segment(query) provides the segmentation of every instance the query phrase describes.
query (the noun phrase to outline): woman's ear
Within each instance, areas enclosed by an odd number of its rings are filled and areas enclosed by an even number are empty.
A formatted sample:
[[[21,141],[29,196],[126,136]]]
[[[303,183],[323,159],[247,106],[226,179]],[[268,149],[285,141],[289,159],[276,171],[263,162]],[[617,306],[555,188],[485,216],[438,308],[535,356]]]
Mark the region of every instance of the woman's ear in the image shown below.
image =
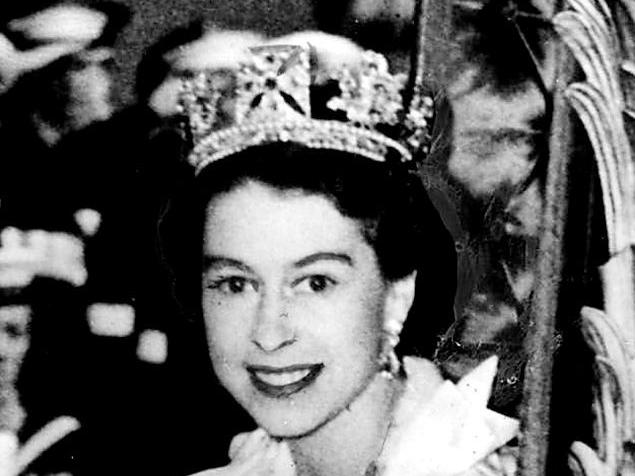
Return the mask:
[[[415,294],[415,285],[417,273],[415,271],[405,277],[389,283],[386,296],[384,318],[384,326],[386,330],[392,333],[399,334],[407,317],[414,300]]]

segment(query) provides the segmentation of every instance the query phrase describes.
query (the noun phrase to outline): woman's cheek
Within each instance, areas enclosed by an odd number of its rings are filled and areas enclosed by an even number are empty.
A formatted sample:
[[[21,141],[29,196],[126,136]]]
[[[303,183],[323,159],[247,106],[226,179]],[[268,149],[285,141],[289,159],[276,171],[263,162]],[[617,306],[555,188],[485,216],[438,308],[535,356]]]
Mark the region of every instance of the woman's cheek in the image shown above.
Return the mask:
[[[226,299],[211,296],[204,307],[205,320],[208,331],[208,338],[211,344],[218,348],[235,348],[243,345],[248,339],[251,324],[254,313],[254,304],[251,300],[230,298]]]

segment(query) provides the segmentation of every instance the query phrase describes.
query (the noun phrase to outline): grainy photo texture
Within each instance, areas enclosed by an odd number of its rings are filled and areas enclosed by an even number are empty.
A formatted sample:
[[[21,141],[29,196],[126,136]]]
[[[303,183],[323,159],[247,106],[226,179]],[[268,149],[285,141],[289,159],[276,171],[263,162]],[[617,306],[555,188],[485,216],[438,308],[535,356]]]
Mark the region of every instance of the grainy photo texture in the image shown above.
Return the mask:
[[[635,465],[635,286],[632,249],[635,238],[635,2],[631,0],[25,0],[0,4],[0,476],[456,476],[631,475]]]

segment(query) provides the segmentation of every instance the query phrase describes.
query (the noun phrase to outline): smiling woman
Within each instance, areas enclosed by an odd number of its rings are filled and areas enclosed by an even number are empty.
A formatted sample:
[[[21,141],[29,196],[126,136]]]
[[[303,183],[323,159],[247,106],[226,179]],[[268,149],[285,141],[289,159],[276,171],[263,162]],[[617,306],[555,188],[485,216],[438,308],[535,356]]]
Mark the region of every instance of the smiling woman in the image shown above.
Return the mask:
[[[441,475],[474,474],[485,467],[496,474],[513,472],[513,457],[498,449],[514,437],[517,422],[484,408],[496,365],[492,360],[457,385],[444,381],[434,364],[421,357],[430,357],[440,334],[451,322],[455,277],[454,245],[424,190],[411,157],[424,149],[430,103],[420,102],[417,116],[402,114],[401,98],[402,80],[389,74],[384,58],[374,53],[362,51],[345,39],[312,33],[284,38],[250,50],[251,58],[236,66],[236,83],[220,87],[211,73],[188,82],[183,101],[189,116],[194,148],[188,158],[197,173],[182,202],[176,201],[170,213],[186,217],[179,230],[179,245],[198,262],[197,282],[176,279],[180,295],[202,319],[211,362],[218,381],[253,419],[260,430],[236,436],[230,446],[230,465],[199,473],[203,475]],[[410,138],[403,143],[391,137]]]
[[[387,362],[382,328],[391,320],[401,325],[413,300],[416,256],[442,228],[431,226],[433,217],[428,217],[428,233],[412,214],[407,189],[380,164],[335,151],[310,150],[298,145],[271,144],[252,148],[210,169],[206,192],[213,194],[205,210],[203,308],[214,368],[221,381],[258,422],[276,436],[301,436],[331,420],[344,408],[351,404]],[[220,192],[217,186],[231,181],[232,187]]]
[[[377,372],[376,357],[379,353],[381,329],[380,315],[386,291],[371,249],[364,241],[354,222],[343,217],[322,197],[310,196],[287,198],[259,183],[244,186],[217,200],[210,206],[205,252],[211,255],[235,256],[234,263],[209,270],[206,276],[210,281],[203,294],[203,308],[208,330],[212,362],[221,381],[258,422],[274,436],[301,436],[312,431],[348,405]],[[242,284],[224,287],[229,280]]]

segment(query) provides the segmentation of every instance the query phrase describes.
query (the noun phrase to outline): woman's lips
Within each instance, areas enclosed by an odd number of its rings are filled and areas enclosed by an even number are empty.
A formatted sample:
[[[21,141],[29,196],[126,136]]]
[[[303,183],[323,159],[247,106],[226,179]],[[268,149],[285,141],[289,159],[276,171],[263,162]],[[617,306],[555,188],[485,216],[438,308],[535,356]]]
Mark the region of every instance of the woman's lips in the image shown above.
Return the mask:
[[[311,365],[297,365],[285,367],[255,366],[247,366],[251,381],[256,389],[267,396],[274,398],[283,398],[299,392],[313,383],[323,368],[323,364],[315,364]]]
[[[274,373],[264,372],[260,372],[256,371],[255,374],[259,379],[268,384],[274,386],[283,386],[292,384],[297,382],[301,380],[305,377],[310,373],[310,369],[306,369],[289,372]]]

